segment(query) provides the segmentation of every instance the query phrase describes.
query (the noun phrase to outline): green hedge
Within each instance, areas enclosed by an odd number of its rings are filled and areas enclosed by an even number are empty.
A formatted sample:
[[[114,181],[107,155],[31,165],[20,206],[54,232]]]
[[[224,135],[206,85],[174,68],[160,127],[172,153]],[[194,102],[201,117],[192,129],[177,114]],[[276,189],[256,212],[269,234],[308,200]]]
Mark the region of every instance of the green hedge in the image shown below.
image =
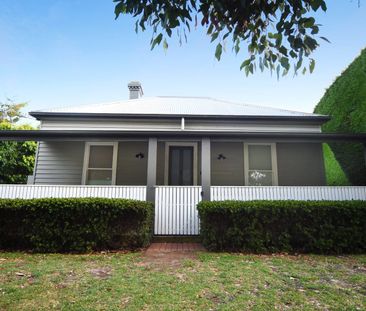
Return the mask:
[[[335,253],[358,253],[366,251],[366,201],[249,201],[245,202],[237,201],[207,202],[206,201],[198,203],[198,208],[201,224],[201,237],[204,245],[208,250],[223,251],[237,251],[263,253],[270,252]]]
[[[361,53],[349,66],[331,85],[315,108],[314,112],[331,116],[331,120],[325,123],[322,127],[323,132],[338,132],[359,133],[366,132],[366,48]],[[330,146],[336,158],[350,181],[354,185],[366,185],[366,170],[364,154],[364,149],[362,144],[348,143],[329,143]]]
[[[134,249],[146,246],[150,243],[153,227],[153,205],[147,202],[131,200],[94,198],[76,198],[70,199],[50,198],[48,199],[31,199],[27,200],[17,199],[0,199],[0,249],[34,250],[40,252],[81,252],[93,250],[112,249]]]

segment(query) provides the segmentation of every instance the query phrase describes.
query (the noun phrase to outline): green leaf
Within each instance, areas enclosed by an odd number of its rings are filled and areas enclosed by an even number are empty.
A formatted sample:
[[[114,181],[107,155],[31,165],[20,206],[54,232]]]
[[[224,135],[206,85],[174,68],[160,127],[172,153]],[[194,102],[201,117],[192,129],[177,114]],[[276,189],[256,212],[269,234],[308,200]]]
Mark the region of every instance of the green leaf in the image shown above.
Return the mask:
[[[301,58],[297,63],[295,68],[295,72],[299,69],[301,68],[303,60]]]
[[[248,67],[249,67],[249,70],[252,75],[254,71],[254,67],[252,62]]]
[[[166,40],[167,39],[164,39],[163,44],[164,51],[165,50],[169,49],[168,48],[168,44]]]
[[[315,26],[312,27],[311,35],[312,33],[313,35],[318,33],[319,31],[319,27],[315,25]]]
[[[245,67],[246,67],[251,63],[251,59],[248,59],[243,62],[242,63],[240,67],[240,71],[241,70]]]
[[[212,42],[217,39],[217,38],[219,34],[219,32],[216,32],[212,34],[211,37],[211,42]]]
[[[310,37],[306,36],[305,36],[304,40],[304,44],[312,51],[315,50],[318,45],[317,41],[314,39]]]
[[[319,38],[329,43],[331,43],[326,37],[320,36]]]
[[[308,18],[307,18],[303,24],[305,28],[309,28],[313,26],[315,22],[315,19],[312,17]]]
[[[297,56],[297,54],[292,50],[291,49],[290,53],[289,53],[292,58],[296,58]]]
[[[249,74],[249,66],[246,66],[245,69],[245,73],[247,77]]]
[[[284,46],[282,46],[279,48],[279,52],[284,55],[287,56],[288,51],[287,50]]]
[[[289,70],[290,66],[288,58],[284,57],[283,56],[280,60],[280,62],[281,66],[287,70]]]
[[[222,52],[222,46],[220,42],[216,47],[215,56],[218,61],[220,61],[221,56]]]
[[[264,66],[262,57],[260,57],[259,60],[259,67],[262,73],[264,70]]]
[[[279,80],[280,74],[280,65],[277,65],[276,72],[277,76],[277,80]]]
[[[230,32],[228,32],[223,36],[223,40],[225,40],[230,34]]]
[[[313,59],[311,59],[309,67],[309,68],[311,74],[314,70],[315,66],[315,60]]]
[[[151,50],[153,50],[155,46],[160,44],[162,40],[163,36],[161,32],[153,41],[152,43]]]
[[[236,54],[238,54],[238,53],[240,50],[240,43],[239,45],[240,41],[237,41],[235,44],[234,49]]]

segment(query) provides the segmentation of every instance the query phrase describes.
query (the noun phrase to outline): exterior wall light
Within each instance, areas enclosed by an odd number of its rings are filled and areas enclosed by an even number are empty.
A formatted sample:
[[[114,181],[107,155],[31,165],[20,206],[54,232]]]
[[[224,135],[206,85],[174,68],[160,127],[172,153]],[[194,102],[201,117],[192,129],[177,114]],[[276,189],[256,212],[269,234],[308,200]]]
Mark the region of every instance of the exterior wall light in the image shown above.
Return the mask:
[[[226,158],[223,154],[219,154],[217,158],[219,160],[225,160]]]

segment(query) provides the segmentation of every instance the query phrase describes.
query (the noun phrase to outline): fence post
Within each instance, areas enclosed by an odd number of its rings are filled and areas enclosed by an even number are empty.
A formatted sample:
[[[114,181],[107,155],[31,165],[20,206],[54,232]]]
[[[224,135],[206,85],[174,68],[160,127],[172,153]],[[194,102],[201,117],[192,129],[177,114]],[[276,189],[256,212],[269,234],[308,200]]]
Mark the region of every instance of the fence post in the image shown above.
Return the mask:
[[[209,201],[210,201],[210,197],[211,175],[211,156],[210,139],[208,138],[203,138],[201,144],[202,151],[201,152],[201,172],[202,194],[202,200]]]

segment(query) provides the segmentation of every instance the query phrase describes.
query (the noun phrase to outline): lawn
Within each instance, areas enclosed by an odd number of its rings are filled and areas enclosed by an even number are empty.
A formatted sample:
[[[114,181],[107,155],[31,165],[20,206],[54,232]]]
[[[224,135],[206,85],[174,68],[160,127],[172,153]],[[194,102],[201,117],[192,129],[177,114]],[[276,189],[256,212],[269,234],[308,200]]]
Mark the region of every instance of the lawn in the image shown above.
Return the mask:
[[[8,253],[0,253],[0,310],[117,310],[121,309],[132,310],[258,310],[288,309],[309,310],[317,309],[330,310],[366,310],[366,256],[288,256],[284,255],[266,256],[203,252],[190,259],[183,259],[180,263],[163,267],[155,264],[145,265],[142,253],[105,253],[85,255],[76,255]]]

